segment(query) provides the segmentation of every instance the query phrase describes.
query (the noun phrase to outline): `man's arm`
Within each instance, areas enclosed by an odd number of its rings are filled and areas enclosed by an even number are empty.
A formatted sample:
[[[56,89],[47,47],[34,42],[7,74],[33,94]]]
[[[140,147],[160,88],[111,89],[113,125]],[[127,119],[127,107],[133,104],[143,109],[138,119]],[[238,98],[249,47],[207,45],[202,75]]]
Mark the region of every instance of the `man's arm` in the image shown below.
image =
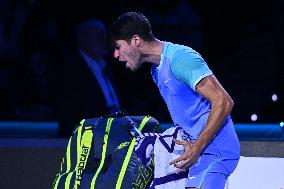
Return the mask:
[[[211,109],[206,125],[204,129],[199,136],[195,143],[197,145],[203,150],[219,130],[223,123],[226,118],[231,111],[234,105],[233,101],[229,95],[218,81],[214,75],[211,75],[201,80],[199,84],[197,84],[196,88],[197,92],[207,99],[211,102]]]
[[[169,163],[174,164],[182,160],[184,161],[175,167],[185,169],[189,167],[196,162],[201,153],[208,144],[219,130],[223,123],[225,119],[231,111],[233,107],[234,103],[229,95],[218,81],[214,75],[210,75],[202,79],[196,86],[196,91],[205,98],[211,102],[211,109],[206,125],[204,129],[194,143],[190,143],[187,141],[179,141],[175,140],[176,143],[184,146],[185,150],[184,154],[178,158]]]

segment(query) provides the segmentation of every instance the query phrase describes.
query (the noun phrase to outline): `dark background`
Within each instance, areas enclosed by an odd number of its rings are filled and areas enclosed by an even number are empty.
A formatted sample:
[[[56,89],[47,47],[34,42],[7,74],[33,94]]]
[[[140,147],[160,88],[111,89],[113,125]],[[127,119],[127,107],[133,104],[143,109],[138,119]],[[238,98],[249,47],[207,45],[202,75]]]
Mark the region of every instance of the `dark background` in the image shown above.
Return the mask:
[[[154,35],[159,39],[190,46],[201,53],[216,76],[236,103],[232,113],[233,121],[237,123],[243,122],[250,123],[252,113],[257,114],[259,123],[279,123],[284,120],[283,113],[284,78],[283,69],[283,49],[284,45],[283,34],[284,3],[280,0],[264,1],[215,1],[203,0],[199,1],[185,0],[170,1],[166,0],[142,0],[138,1],[120,0],[112,1],[108,0],[100,1],[34,0],[0,0],[0,121],[56,121],[58,117],[56,110],[60,104],[58,100],[58,84],[60,80],[60,73],[57,69],[66,55],[65,49],[74,46],[74,29],[80,21],[93,18],[102,20],[107,26],[124,11],[141,11],[150,19]],[[108,58],[115,69],[114,75],[122,107],[130,114],[152,115],[162,122],[170,122],[169,114],[151,77],[149,65],[134,73],[127,70],[113,59],[111,49]],[[277,94],[279,100],[274,102],[270,99],[273,94]]]

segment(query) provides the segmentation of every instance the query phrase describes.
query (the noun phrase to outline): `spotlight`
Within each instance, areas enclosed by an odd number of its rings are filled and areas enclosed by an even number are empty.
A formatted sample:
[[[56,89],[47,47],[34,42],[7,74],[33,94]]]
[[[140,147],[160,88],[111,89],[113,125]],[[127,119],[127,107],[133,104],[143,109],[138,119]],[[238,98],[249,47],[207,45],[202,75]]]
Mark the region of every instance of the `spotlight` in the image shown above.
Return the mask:
[[[252,114],[251,116],[251,120],[254,121],[256,121],[258,118],[256,114]]]
[[[280,122],[280,126],[283,127],[284,127],[284,122]]]
[[[275,102],[279,99],[278,98],[277,94],[273,94],[272,97],[272,101]]]

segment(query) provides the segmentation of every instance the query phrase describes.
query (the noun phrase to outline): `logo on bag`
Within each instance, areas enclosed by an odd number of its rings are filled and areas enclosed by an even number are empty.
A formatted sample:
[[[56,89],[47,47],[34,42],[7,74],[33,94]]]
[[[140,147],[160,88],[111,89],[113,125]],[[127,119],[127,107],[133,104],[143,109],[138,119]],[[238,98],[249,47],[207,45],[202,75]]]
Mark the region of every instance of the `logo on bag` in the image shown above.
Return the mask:
[[[125,147],[129,146],[130,142],[124,142],[120,144],[119,145],[117,148],[117,150],[119,150]]]
[[[76,177],[76,181],[81,181],[81,175],[85,167],[86,162],[87,160],[87,158],[89,151],[90,148],[86,146],[83,145],[82,148],[80,158],[77,172]]]

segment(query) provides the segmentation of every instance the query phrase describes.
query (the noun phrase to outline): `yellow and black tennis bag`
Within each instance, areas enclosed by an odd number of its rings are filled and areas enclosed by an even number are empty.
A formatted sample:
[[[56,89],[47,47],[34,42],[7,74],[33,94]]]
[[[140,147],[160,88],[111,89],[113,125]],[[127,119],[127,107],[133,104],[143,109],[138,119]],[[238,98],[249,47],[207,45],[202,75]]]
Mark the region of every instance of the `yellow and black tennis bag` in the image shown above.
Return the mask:
[[[142,133],[151,132],[160,132],[159,122],[155,118],[148,116],[128,116],[119,113],[114,115],[83,120],[81,122],[74,130],[72,135],[69,139],[66,152],[66,156],[63,159],[59,173],[57,174],[53,185],[53,189],[144,189],[150,186],[153,177],[153,164],[146,165],[141,162],[134,151],[134,147],[137,135]]]

